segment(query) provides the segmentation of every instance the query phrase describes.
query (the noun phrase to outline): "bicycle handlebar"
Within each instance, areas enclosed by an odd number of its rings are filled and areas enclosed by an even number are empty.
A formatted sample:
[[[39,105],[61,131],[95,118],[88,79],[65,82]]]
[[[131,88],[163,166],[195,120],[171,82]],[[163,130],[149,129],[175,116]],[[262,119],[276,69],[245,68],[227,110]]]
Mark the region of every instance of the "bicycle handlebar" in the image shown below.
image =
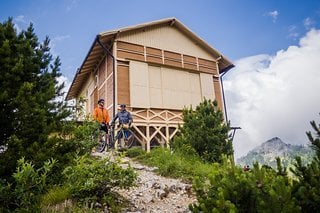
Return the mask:
[[[118,127],[123,128],[130,128],[131,126],[131,124],[127,123],[129,124],[118,124]],[[114,128],[116,125],[113,123],[111,123],[110,126],[112,128]]]

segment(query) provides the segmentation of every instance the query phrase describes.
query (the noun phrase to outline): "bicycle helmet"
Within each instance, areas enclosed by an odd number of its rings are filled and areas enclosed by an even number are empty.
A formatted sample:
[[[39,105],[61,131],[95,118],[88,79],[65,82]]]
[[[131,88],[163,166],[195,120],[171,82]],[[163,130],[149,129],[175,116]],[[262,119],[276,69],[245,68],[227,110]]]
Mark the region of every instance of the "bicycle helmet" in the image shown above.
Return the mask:
[[[105,102],[105,100],[101,98],[101,99],[98,100],[98,104],[102,102]]]

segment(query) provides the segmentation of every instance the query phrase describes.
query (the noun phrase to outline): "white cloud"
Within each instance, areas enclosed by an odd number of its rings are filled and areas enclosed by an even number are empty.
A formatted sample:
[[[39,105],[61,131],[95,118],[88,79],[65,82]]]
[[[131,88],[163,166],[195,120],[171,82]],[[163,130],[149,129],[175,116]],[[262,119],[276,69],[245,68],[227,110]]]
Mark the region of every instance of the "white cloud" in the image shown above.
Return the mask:
[[[26,21],[24,15],[20,15],[16,17],[15,16],[14,21],[19,22],[26,23]]]
[[[64,94],[64,96],[59,98],[58,100],[57,98],[57,101],[61,101],[65,100],[67,93],[71,85],[71,83],[65,76],[61,75],[61,76],[57,78],[58,84],[58,86],[62,85],[64,82],[64,89],[63,87],[62,91]]]
[[[275,23],[278,17],[279,13],[277,10],[273,10],[275,11],[268,12],[264,15],[267,16],[271,17],[273,22]]]
[[[24,15],[20,15],[18,16],[13,19],[14,25],[15,28],[18,33],[20,33],[21,32],[23,27],[19,26],[21,25],[25,26],[27,24],[27,20],[26,22]]]
[[[308,17],[309,18],[304,19],[303,23],[305,28],[308,30],[312,28],[311,27],[315,24],[314,23],[313,19],[312,19]]]
[[[235,63],[236,67],[230,71],[224,78],[224,82],[225,94],[227,99],[228,117],[231,121],[232,126],[241,126],[242,129],[237,131],[234,140],[235,157],[237,158],[245,154],[253,148],[273,137],[277,136],[281,138],[284,142],[294,144],[305,144],[308,142],[305,132],[312,130],[309,122],[312,120],[318,120],[320,109],[320,97],[319,93],[320,87],[320,30],[312,29],[301,39],[298,46],[291,46],[286,50],[281,50],[277,52],[275,56],[265,55],[258,55],[241,59]]]
[[[49,46],[51,50],[52,55],[55,57],[57,57],[59,55],[56,51],[55,49],[58,43],[60,43],[67,39],[68,39],[72,36],[68,35],[65,35],[61,36],[57,36],[50,40],[50,42]]]
[[[289,25],[288,32],[289,30],[288,38],[293,38],[294,40],[298,38],[299,37],[299,33],[297,32],[298,30],[296,26],[295,25],[291,25],[290,27]]]
[[[70,35],[66,35],[62,36],[57,36],[53,38],[53,41],[58,41],[56,42],[64,41],[66,39],[70,38]]]
[[[67,0],[67,7],[66,5],[67,11],[70,11],[74,8],[76,8],[78,4],[78,0]]]

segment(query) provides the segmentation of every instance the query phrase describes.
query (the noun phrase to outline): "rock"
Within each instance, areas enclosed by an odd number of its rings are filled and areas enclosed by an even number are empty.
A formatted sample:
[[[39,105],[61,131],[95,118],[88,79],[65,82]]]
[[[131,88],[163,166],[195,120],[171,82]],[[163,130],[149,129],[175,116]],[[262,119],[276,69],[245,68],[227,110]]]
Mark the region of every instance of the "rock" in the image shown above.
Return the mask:
[[[140,165],[137,165],[133,166],[134,169],[139,170],[144,170],[146,168],[144,166]]]
[[[94,208],[101,208],[103,206],[99,203],[97,202],[94,204]]]

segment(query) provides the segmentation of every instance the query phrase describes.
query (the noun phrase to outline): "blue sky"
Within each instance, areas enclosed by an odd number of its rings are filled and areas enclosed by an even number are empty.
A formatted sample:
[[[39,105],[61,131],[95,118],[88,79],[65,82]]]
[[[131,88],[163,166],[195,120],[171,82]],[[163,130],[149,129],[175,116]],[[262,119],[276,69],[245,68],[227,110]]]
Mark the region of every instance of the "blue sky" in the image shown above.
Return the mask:
[[[35,31],[42,42],[47,34],[51,40],[51,48],[53,55],[61,57],[62,67],[62,72],[68,82],[72,81],[77,68],[80,67],[96,35],[100,32],[123,27],[170,17],[175,17],[200,37],[236,64],[234,68],[224,77],[227,102],[228,116],[234,126],[242,126],[241,130],[237,131],[234,143],[236,157],[243,155],[249,150],[276,135],[288,143],[302,144],[306,143],[305,131],[310,130],[309,120],[317,120],[320,109],[319,95],[315,92],[320,89],[318,83],[319,78],[320,38],[320,1],[312,0],[227,0],[223,1],[209,0],[192,1],[188,0],[163,0],[159,1],[143,0],[125,0],[119,1],[99,0],[5,0],[0,2],[0,21],[4,22],[9,17],[13,17],[17,30],[25,29],[31,21],[34,25]],[[303,103],[296,104],[297,100]]]

